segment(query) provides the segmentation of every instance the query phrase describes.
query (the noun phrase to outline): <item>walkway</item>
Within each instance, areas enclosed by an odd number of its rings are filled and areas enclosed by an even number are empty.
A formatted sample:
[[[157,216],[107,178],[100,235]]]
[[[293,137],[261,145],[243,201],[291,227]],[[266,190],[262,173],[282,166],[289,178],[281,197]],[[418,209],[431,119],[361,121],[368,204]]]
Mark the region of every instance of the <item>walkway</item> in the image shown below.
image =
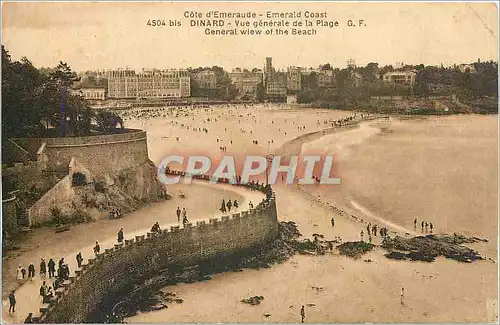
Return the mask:
[[[2,315],[2,321],[6,323],[22,323],[31,311],[36,316],[40,307],[42,307],[42,300],[39,294],[39,289],[44,279],[39,276],[39,266],[40,258],[38,255],[31,260],[35,263],[36,275],[33,281],[27,281],[18,288],[15,293],[17,302],[16,307],[16,312],[12,314],[8,314],[9,304],[8,299],[4,299],[2,303],[3,308]],[[264,195],[258,191],[251,191],[245,188],[224,184],[213,184],[202,181],[193,180],[192,184],[208,187],[212,187],[233,192],[245,198],[240,204],[240,208],[233,211],[236,212],[247,210],[249,201],[253,201],[254,207],[264,199]],[[85,262],[90,257],[94,256],[93,249],[95,243],[91,234],[86,234],[89,238],[81,248],[63,256],[65,261],[69,266],[71,277],[77,268],[76,259],[76,253],[81,252]],[[117,242],[117,231],[120,229],[116,229],[105,238],[98,238],[102,253],[107,248],[112,248]],[[133,239],[137,235],[144,235],[151,230],[152,224],[147,225],[142,225],[143,228],[135,229],[131,231],[124,230],[125,239]],[[194,224],[198,221],[203,220],[208,222],[210,218],[221,217],[221,212],[208,215],[203,217],[190,219],[190,222]],[[162,229],[170,229],[171,226],[178,226],[178,222],[172,223],[161,223],[160,218],[159,222]],[[47,263],[51,256],[56,263],[56,269],[60,256],[55,255],[44,257]],[[53,284],[54,277],[46,282],[49,287]],[[71,230],[76,236],[79,229]],[[182,208],[182,202],[175,198],[178,203]],[[203,204],[204,198],[200,197],[200,204]],[[137,211],[139,215],[142,209]],[[189,193],[186,193],[189,197]]]

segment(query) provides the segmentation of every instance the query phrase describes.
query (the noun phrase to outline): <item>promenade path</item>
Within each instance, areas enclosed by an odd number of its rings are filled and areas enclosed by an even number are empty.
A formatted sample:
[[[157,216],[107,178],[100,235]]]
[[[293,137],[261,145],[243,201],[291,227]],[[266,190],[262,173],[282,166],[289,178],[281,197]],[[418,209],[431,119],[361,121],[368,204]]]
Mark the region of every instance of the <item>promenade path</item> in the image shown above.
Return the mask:
[[[124,228],[124,239],[133,239],[137,235],[144,235],[151,230],[153,222],[145,215],[152,212],[147,206],[134,212],[122,219],[111,220],[116,221],[116,227],[110,227],[105,233],[101,232],[98,238],[83,227],[74,226],[70,231],[63,233],[66,238],[61,241],[77,239],[77,246],[73,245],[73,250],[59,254],[46,255],[48,246],[55,247],[59,245],[65,246],[65,242],[56,242],[61,240],[54,236],[52,240],[40,242],[38,249],[29,252],[31,260],[35,264],[36,274],[33,280],[24,282],[15,292],[17,302],[15,313],[8,314],[9,304],[8,298],[2,300],[2,322],[7,323],[22,323],[31,311],[35,316],[42,305],[42,299],[38,292],[43,280],[47,280],[46,284],[51,287],[54,279],[40,278],[39,269],[40,258],[44,257],[47,262],[51,256],[56,264],[56,270],[60,258],[64,257],[65,262],[69,265],[70,276],[74,275],[77,268],[76,253],[81,252],[85,263],[87,259],[94,256],[93,249],[98,239],[102,252],[107,248],[112,248],[117,242],[117,233],[120,227]],[[240,207],[230,213],[248,210],[249,200],[256,206],[266,197],[260,191],[251,191],[245,188],[226,184],[213,184],[203,181],[193,180],[190,185],[174,185],[169,187],[173,192],[174,198],[165,202],[170,206],[168,217],[160,214],[155,220],[159,222],[162,229],[168,229],[172,226],[179,226],[175,214],[176,206],[189,206],[188,201],[195,205],[206,206],[205,210],[212,210],[197,216],[190,217],[193,209],[187,208],[189,221],[194,224],[198,221],[203,220],[207,221],[211,218],[219,217],[223,214],[215,207],[220,206],[221,198],[232,199],[237,199]],[[187,196],[186,200],[178,198],[178,191],[180,187]],[[97,226],[101,223],[106,223],[107,220],[101,220],[91,224]],[[197,196],[194,190],[196,187],[203,194]],[[216,201],[209,205],[204,202],[209,200]],[[159,204],[155,208],[163,208],[164,204]],[[213,193],[208,198],[206,193]],[[26,269],[29,265],[23,265]],[[4,277],[3,281],[9,281]]]

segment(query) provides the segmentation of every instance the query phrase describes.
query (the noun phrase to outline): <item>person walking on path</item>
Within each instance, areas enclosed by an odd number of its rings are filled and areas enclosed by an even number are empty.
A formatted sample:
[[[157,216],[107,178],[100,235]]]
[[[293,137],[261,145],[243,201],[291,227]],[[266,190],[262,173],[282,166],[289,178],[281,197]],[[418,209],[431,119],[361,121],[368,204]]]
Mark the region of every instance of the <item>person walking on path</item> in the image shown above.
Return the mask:
[[[430,229],[430,233],[433,233],[433,225],[431,222],[429,225]]]
[[[9,295],[9,313],[14,313],[15,311],[16,299],[15,295],[15,291],[13,289]]]
[[[361,241],[363,241],[364,232],[362,229],[360,233]]]
[[[226,204],[224,198],[222,201],[221,208],[219,209],[222,213],[226,213]]]
[[[404,305],[404,287],[402,287],[401,290],[400,299],[401,305]]]
[[[331,226],[334,227],[335,225],[335,220],[333,216],[331,219]]]
[[[177,207],[176,213],[179,224],[180,223],[180,219],[181,213],[180,207]]]
[[[46,273],[47,269],[45,260],[42,257],[40,265],[40,276],[45,277],[46,277]]]
[[[421,224],[421,231],[423,234],[424,228],[424,221],[422,221]]]
[[[182,213],[182,220],[183,222],[185,218],[187,221],[187,212],[185,208],[183,208]]]
[[[375,236],[377,236],[377,225],[375,225],[377,224],[373,225],[372,230],[372,234]]]
[[[50,278],[51,278],[55,276],[55,263],[52,258],[50,258],[48,264],[49,279]]]
[[[47,292],[47,288],[46,283],[44,280],[41,286],[40,285],[39,293],[42,298],[42,302]]]
[[[225,205],[227,205],[227,209],[229,213],[231,210],[232,204],[231,200],[228,200],[227,204]]]
[[[305,309],[304,305],[302,305],[300,313],[301,313],[301,323],[304,323],[305,317]]]
[[[33,263],[30,263],[29,267],[28,268],[28,279],[29,277],[32,281],[35,275],[35,267]]]
[[[18,280],[20,281],[24,279],[24,276],[22,271],[23,269],[21,265],[20,264],[16,271],[16,275],[17,279]]]
[[[366,230],[367,228],[367,233],[369,237],[371,234],[371,223],[368,224]]]
[[[83,260],[81,252],[80,252],[76,255],[76,259],[78,268],[80,268],[82,264]]]
[[[117,241],[120,243],[122,243],[124,239],[123,228],[120,228],[120,229],[117,235]]]
[[[417,218],[415,217],[413,222],[414,224],[414,230],[418,229],[417,228]]]
[[[98,241],[96,241],[96,244],[93,250],[94,250],[95,255],[99,254],[100,250],[100,247]]]

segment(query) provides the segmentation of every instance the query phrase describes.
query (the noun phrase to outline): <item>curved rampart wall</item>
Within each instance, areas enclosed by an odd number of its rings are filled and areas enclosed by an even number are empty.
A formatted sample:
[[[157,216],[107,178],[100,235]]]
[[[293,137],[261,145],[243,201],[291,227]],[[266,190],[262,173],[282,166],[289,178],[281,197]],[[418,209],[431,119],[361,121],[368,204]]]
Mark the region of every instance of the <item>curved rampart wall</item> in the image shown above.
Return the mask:
[[[41,138],[17,139],[11,139],[17,143],[22,143],[26,150],[30,152],[32,156],[39,156],[38,160],[42,159],[40,155],[46,155],[46,168],[50,170],[66,170],[70,162],[72,157],[82,164],[88,167],[92,173],[97,174],[108,173],[114,170],[120,170],[137,166],[149,160],[148,155],[146,131],[131,129],[125,129],[124,133],[91,136],[77,137]],[[38,152],[44,142],[43,152]]]
[[[56,290],[56,296],[51,302],[40,309],[39,321],[50,323],[82,323],[90,313],[98,308],[101,301],[106,297],[118,292],[144,275],[152,275],[170,265],[183,266],[194,265],[201,261],[213,259],[217,257],[251,248],[260,246],[276,238],[278,231],[278,223],[274,193],[265,199],[252,210],[212,219],[207,223],[199,220],[196,225],[188,224],[185,228],[173,227],[158,234],[149,233],[143,236],[137,236],[133,239],[125,240],[124,244],[107,249],[76,271],[76,277],[64,282],[63,287]],[[178,175],[183,173],[174,171],[169,173]],[[196,177],[208,180],[208,176]]]

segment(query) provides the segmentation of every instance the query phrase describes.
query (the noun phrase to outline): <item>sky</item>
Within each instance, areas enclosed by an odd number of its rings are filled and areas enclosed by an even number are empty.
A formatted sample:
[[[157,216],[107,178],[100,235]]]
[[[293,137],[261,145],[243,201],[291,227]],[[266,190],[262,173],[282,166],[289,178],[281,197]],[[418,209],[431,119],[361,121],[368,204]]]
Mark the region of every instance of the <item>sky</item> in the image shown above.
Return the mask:
[[[336,67],[345,67],[348,59],[353,58],[357,65],[363,66],[370,62],[377,62],[381,65],[398,63],[436,65],[492,60],[498,61],[498,12],[495,3],[371,3],[298,2],[278,3],[248,2],[244,3],[198,2],[173,3],[169,2],[139,3],[135,2],[2,2],[2,43],[15,60],[25,56],[37,67],[54,67],[61,60],[66,62],[76,71],[124,68],[138,69],[147,68],[182,68],[218,65],[230,70],[234,68],[263,68],[267,56],[273,57],[273,66],[280,68],[291,66],[316,67],[327,62]],[[204,35],[204,28],[190,26],[190,19],[184,17],[185,11],[205,14],[212,10],[227,12],[254,12],[265,16],[267,12],[303,12],[326,13],[326,21],[338,21],[340,26],[335,28],[314,26],[318,35],[302,36],[263,36],[228,35],[222,36]],[[149,19],[181,21],[182,27],[161,26],[157,27],[146,26]],[[365,27],[346,27],[349,19],[355,21],[364,20]]]

